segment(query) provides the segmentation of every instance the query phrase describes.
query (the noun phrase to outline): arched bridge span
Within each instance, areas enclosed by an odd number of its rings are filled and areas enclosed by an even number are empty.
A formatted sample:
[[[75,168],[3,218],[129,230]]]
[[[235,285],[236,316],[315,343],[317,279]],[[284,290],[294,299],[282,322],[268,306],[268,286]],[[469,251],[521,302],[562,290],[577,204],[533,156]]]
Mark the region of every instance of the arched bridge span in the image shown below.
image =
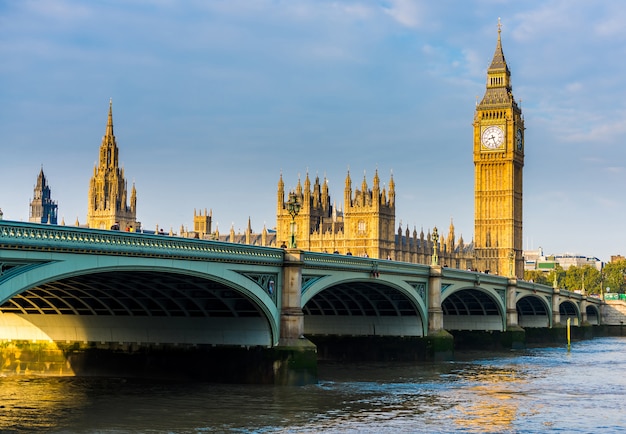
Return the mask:
[[[286,336],[297,339],[300,335],[333,334],[353,336],[425,336],[437,330],[507,330],[510,326],[549,327],[573,318],[578,325],[588,320],[600,322],[600,302],[578,294],[508,278],[440,267],[381,260],[159,236],[1,221],[0,231],[0,333],[19,337],[25,323],[40,331],[42,338],[70,341],[161,343],[259,346],[275,346]]]

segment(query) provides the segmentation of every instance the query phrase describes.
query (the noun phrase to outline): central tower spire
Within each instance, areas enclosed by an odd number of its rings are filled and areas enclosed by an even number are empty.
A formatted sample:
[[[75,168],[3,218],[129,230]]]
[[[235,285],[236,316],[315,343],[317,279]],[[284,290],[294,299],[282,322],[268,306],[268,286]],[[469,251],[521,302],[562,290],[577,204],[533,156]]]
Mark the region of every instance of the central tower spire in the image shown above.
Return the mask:
[[[119,168],[118,156],[119,152],[113,131],[112,100],[110,100],[106,129],[101,144],[99,154],[99,161],[94,169],[94,174],[90,182],[87,223],[90,228],[108,229],[117,225],[120,229],[137,230],[140,224],[136,220],[136,192],[133,184],[130,207],[128,204],[127,183],[124,177],[124,170]]]

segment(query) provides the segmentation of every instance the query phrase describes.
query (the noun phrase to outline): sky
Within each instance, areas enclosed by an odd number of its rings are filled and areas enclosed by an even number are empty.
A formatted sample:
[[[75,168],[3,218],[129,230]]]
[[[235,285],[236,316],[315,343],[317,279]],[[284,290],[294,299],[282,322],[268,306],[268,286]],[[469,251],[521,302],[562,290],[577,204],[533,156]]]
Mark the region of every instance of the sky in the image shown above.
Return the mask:
[[[626,25],[626,11],[621,0],[463,0],[328,1],[324,0],[93,0],[0,0],[0,130],[3,136],[0,163],[0,207],[6,220],[28,221],[30,203],[39,170],[43,167],[61,218],[68,225],[86,223],[88,191],[112,100],[114,130],[129,188],[134,181],[137,191],[137,217],[145,229],[192,227],[194,210],[212,209],[213,224],[221,233],[245,231],[249,218],[254,232],[275,227],[278,183],[281,172],[288,191],[307,175],[328,179],[331,198],[341,209],[345,177],[349,170],[355,189],[365,177],[370,188],[376,170],[386,186],[392,174],[396,185],[396,224],[426,232],[436,226],[445,236],[451,221],[466,243],[473,239],[473,117],[477,99],[485,93],[486,72],[496,48],[498,23],[501,18],[503,50],[512,75],[513,93],[523,112],[526,127],[523,205],[524,250],[543,248],[545,254],[577,254],[609,260],[611,255],[626,254]]]

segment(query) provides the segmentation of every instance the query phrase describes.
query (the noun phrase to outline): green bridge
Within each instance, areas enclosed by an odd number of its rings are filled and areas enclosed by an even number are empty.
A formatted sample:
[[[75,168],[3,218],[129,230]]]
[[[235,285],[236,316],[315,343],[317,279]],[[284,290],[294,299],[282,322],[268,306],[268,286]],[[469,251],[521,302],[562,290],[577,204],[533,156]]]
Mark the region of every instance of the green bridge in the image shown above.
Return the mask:
[[[175,373],[181,376],[192,373],[213,380],[290,384],[316,381],[317,359],[369,359],[404,360],[450,358],[456,339],[471,342],[472,333],[496,334],[503,345],[514,347],[524,344],[525,330],[561,328],[568,320],[575,326],[602,324],[602,300],[512,278],[455,269],[375,259],[163,236],[6,221],[0,221],[0,335],[3,369],[19,373],[30,371],[72,375]]]

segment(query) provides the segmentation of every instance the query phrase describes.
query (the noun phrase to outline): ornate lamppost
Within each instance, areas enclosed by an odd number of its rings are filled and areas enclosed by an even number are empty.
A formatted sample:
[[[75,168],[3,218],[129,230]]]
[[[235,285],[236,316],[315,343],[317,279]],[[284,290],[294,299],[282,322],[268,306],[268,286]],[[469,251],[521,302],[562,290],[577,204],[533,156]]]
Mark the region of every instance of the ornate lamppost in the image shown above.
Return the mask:
[[[509,277],[515,277],[514,272],[515,250],[511,250],[509,253],[508,260],[509,258]]]
[[[295,225],[295,218],[299,213],[301,206],[300,202],[298,201],[298,197],[294,191],[289,192],[289,198],[287,204],[287,210],[291,217],[290,230],[291,235],[290,237],[289,248],[294,249],[296,248]]]
[[[431,264],[434,266],[439,265],[438,250],[438,242],[439,238],[438,231],[436,227],[434,227],[433,230],[432,236],[431,236],[433,244],[433,252]]]

